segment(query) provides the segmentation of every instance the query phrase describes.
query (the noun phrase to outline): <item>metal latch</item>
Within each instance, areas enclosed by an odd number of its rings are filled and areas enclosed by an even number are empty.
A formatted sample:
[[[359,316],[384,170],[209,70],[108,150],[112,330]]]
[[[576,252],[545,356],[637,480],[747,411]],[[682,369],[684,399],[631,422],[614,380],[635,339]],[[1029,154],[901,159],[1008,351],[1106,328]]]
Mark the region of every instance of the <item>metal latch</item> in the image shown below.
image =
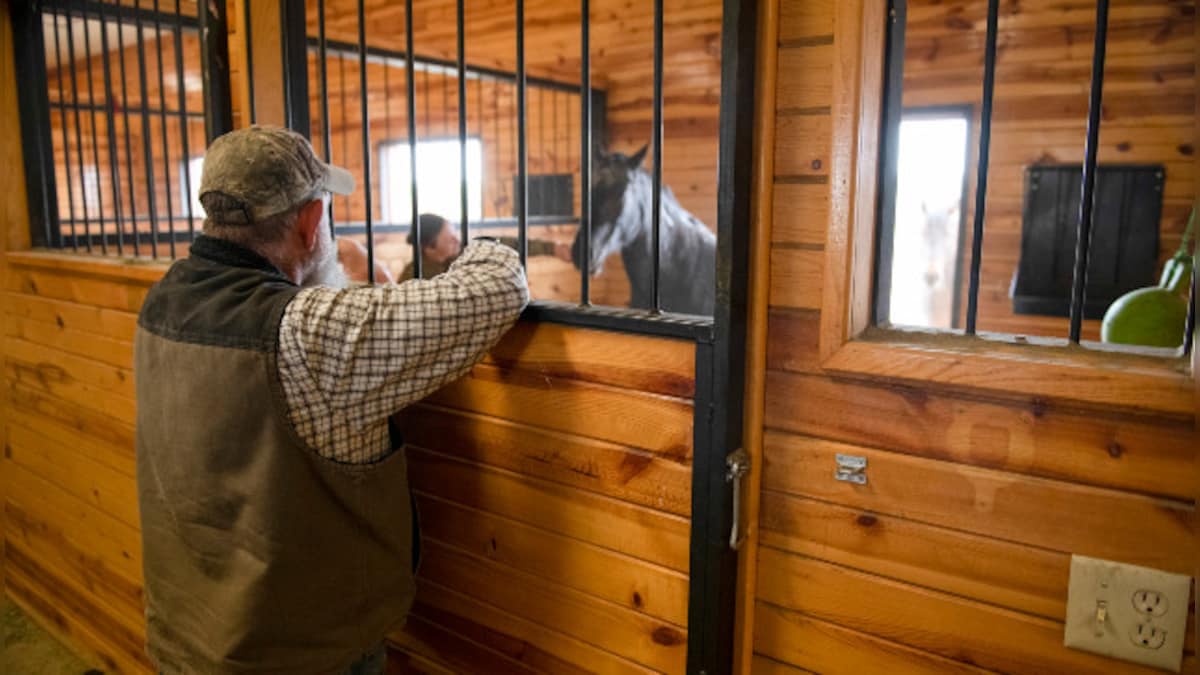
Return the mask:
[[[839,481],[848,482],[863,485],[867,483],[866,469],[867,467],[867,457],[839,454],[835,455],[837,466],[834,477]]]
[[[740,448],[726,457],[727,472],[726,481],[732,484],[733,516],[729,544],[732,550],[737,550],[746,539],[741,529],[741,489],[743,480],[750,470],[750,457],[744,449]]]

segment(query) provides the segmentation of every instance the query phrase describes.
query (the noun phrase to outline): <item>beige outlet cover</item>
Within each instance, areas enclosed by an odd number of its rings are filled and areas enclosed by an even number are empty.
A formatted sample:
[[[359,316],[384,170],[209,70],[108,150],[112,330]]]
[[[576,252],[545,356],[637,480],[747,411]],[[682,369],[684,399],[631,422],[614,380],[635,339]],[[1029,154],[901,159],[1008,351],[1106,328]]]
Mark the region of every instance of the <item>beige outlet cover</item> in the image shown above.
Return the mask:
[[[1064,642],[1065,646],[1151,666],[1177,673],[1181,666],[1191,584],[1191,577],[1132,565],[1076,555],[1072,556]],[[1166,603],[1166,610],[1157,616],[1141,613],[1134,607],[1134,597],[1140,590],[1159,593]],[[1165,635],[1160,647],[1149,648],[1136,644],[1133,637],[1141,624],[1144,630],[1162,631]],[[1105,617],[1103,622],[1098,620],[1099,603],[1103,603]]]

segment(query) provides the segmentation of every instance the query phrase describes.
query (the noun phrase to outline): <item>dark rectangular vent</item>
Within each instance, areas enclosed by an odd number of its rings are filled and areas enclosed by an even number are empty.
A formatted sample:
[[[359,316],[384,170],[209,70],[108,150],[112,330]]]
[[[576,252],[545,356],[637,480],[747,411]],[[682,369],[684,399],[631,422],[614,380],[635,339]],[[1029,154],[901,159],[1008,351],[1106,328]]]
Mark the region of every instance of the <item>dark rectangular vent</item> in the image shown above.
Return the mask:
[[[573,190],[574,176],[570,174],[554,174],[536,175],[530,174],[528,178],[528,216],[574,216],[574,197]],[[514,181],[514,192],[520,189],[519,176]],[[518,215],[514,210],[514,216]]]
[[[1083,316],[1089,319],[1100,319],[1112,301],[1128,291],[1155,283],[1159,250],[1159,233],[1165,172],[1161,165],[1102,165],[1097,167],[1092,237]],[[1026,170],[1020,259],[1012,287],[1014,313],[1066,317],[1070,315],[1070,300],[1080,206],[1082,169],[1080,165],[1032,166]]]

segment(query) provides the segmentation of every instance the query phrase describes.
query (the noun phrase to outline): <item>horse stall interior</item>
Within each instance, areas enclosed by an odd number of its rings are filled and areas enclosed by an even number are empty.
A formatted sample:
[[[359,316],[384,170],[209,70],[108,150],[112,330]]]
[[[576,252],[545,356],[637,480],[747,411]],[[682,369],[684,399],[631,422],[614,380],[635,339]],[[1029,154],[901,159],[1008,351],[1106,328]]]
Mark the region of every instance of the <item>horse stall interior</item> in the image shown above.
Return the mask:
[[[216,133],[253,123],[285,124],[310,136],[318,154],[355,172],[360,190],[332,204],[333,235],[359,240],[394,275],[413,260],[412,214],[434,210],[474,235],[575,243],[575,263],[529,254],[526,265],[535,302],[512,333],[467,376],[400,414],[423,536],[417,603],[406,625],[390,636],[390,673],[1161,673],[1064,645],[1073,555],[1200,575],[1200,456],[1194,283],[1178,345],[1127,348],[1099,342],[1102,310],[1122,292],[1153,284],[1181,244],[1197,194],[1197,4],[1195,0],[581,0],[399,1],[305,0],[0,0],[0,80],[21,95],[2,99],[0,150],[3,402],[3,588],[6,598],[110,673],[152,671],[143,649],[142,574],[134,463],[132,336],[144,295],[203,223],[194,194],[205,145]],[[658,220],[659,257],[610,254],[593,276],[577,269],[619,238],[606,174],[645,145],[643,191],[622,196]],[[715,270],[691,281],[712,294],[710,317],[665,312],[678,227],[716,237]],[[1187,617],[1178,672],[1197,674],[1195,589],[1170,615]]]

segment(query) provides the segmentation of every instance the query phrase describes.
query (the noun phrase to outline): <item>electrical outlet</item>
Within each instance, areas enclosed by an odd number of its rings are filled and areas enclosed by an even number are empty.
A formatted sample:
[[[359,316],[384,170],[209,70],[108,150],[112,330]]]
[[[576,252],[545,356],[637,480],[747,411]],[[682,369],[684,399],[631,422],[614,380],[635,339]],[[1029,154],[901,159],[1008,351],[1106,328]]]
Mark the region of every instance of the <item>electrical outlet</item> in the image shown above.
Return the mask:
[[[1190,577],[1147,568],[1080,556],[1072,556],[1064,639],[1065,646],[1147,665],[1178,673],[1181,666],[1191,584]]]

